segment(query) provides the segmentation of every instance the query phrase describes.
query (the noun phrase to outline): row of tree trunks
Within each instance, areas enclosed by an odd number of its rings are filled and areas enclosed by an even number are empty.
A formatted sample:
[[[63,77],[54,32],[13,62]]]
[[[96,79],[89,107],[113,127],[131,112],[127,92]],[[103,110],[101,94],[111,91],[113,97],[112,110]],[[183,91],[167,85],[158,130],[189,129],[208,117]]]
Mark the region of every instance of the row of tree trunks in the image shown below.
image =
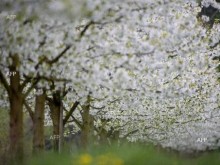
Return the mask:
[[[23,112],[23,107],[25,104],[26,108],[28,104],[25,101],[25,99],[34,88],[41,79],[37,76],[32,83],[33,78],[28,77],[21,77],[21,73],[19,71],[20,64],[21,62],[18,54],[8,54],[12,62],[8,67],[8,72],[4,73],[0,70],[0,84],[1,82],[7,91],[10,105],[9,116],[10,120],[9,127],[9,151],[11,159],[11,164],[16,164],[16,162],[22,163],[24,156],[24,145]],[[33,150],[35,154],[44,148],[44,116],[45,102],[46,94],[45,93],[36,97],[35,113],[29,108],[32,120],[33,120]],[[54,135],[59,135],[59,121],[64,121],[60,120],[60,105],[56,101],[62,99],[54,99],[51,107],[52,111],[52,118],[54,122]],[[70,47],[68,46],[59,56],[52,61],[54,64]],[[30,88],[26,91],[24,89],[30,84],[31,84]],[[55,147],[59,146],[57,141],[56,141]],[[6,76],[9,76],[9,83],[7,80]],[[55,93],[54,98],[57,96]]]

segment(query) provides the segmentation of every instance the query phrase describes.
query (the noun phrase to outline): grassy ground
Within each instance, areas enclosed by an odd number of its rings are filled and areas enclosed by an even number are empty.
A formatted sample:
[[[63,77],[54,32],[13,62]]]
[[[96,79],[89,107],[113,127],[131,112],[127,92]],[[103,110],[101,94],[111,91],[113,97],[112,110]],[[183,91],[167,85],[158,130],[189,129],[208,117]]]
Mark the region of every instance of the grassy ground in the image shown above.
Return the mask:
[[[169,153],[153,148],[155,147],[144,145],[133,145],[129,144],[118,147],[117,145],[109,147],[101,146],[97,147],[91,147],[86,151],[81,151],[73,149],[71,153],[65,152],[61,154],[57,154],[50,152],[46,152],[36,157],[31,157],[29,153],[25,156],[29,156],[25,165],[220,165],[220,151],[209,153],[204,154],[200,156],[192,158],[190,155],[182,157],[177,154],[173,153]],[[8,112],[0,110],[0,165],[7,164],[8,155],[6,155],[6,150],[8,146]],[[31,153],[31,138],[27,137],[25,145],[26,152]],[[17,164],[21,165],[18,161]],[[69,149],[72,147],[68,147],[68,151]]]
[[[158,151],[151,146],[126,145],[121,147],[114,146],[110,147],[92,147],[86,151],[80,151],[70,154],[62,154],[46,153],[34,158],[28,160],[27,165],[220,165],[220,152],[211,153],[201,156],[194,158],[188,158],[179,156],[176,154],[170,154],[162,151]]]

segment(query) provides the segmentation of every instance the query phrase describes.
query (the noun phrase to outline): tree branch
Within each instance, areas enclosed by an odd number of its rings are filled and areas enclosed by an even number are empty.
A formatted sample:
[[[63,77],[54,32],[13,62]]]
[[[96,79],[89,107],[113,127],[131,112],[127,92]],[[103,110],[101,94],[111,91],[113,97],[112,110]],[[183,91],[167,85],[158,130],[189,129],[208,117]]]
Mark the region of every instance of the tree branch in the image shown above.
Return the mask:
[[[67,45],[65,49],[53,59],[54,60],[49,61],[49,65],[50,64],[56,63],[67,51],[71,48],[71,45]]]
[[[74,121],[81,130],[82,128],[82,124],[72,115],[71,116],[73,119],[73,123]]]
[[[135,133],[139,131],[138,130],[139,129],[134,130],[126,134],[123,138],[124,139],[125,139],[130,135]]]
[[[8,93],[9,95],[10,93],[10,87],[6,79],[1,71],[0,72],[0,80],[3,85],[7,91]]]
[[[39,69],[38,68],[43,62],[47,63],[51,65],[55,63],[71,48],[71,45],[67,45],[66,48],[53,59],[52,60],[48,60],[48,58],[46,57],[44,57],[40,60],[39,61],[35,66],[35,69]]]
[[[24,89],[27,84],[31,81],[31,78],[25,75],[22,75],[26,78],[25,79],[21,85],[20,89],[21,88],[22,91]]]
[[[70,111],[69,110],[63,121],[63,125],[65,125],[71,116],[72,114],[79,104],[79,103],[80,102],[76,101],[71,108]]]
[[[80,38],[83,37],[83,36],[88,29],[92,24],[94,24],[93,20],[92,22],[91,20],[84,28],[81,32],[80,34]]]
[[[69,121],[70,122],[75,122],[80,129],[82,129],[82,123],[81,125],[80,121],[78,121],[71,113],[71,116],[73,120]],[[65,108],[63,109],[67,112],[68,112]]]
[[[34,122],[34,113],[31,109],[31,107],[26,103],[28,102],[24,101],[25,108],[26,108],[33,122]]]
[[[36,79],[28,89],[26,93],[24,94],[24,98],[26,98],[29,94],[35,87],[36,85],[40,80],[39,78],[37,79]]]

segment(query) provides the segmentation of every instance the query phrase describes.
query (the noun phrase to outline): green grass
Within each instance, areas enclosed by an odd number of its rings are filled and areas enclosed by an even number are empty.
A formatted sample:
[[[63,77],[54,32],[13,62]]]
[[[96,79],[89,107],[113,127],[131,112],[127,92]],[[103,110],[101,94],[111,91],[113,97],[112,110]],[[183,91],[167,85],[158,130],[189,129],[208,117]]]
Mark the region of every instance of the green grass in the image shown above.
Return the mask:
[[[120,147],[116,146],[108,147],[101,146],[97,147],[91,147],[86,151],[77,151],[71,154],[67,153],[57,154],[51,152],[42,154],[37,157],[32,158],[27,161],[27,165],[86,165],[220,165],[220,152],[209,153],[195,158],[190,158],[182,157],[177,154],[173,154],[163,151],[159,151],[154,148],[155,147],[149,146],[132,145],[128,144],[130,145],[125,145]]]

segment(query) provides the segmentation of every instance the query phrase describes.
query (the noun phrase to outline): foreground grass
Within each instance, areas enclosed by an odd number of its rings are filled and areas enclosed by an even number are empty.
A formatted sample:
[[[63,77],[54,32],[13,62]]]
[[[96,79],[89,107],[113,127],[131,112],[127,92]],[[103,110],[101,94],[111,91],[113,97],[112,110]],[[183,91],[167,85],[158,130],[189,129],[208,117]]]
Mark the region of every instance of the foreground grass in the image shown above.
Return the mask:
[[[69,154],[65,153],[60,154],[50,153],[45,153],[43,154],[28,160],[27,165],[86,165],[220,165],[220,153],[218,152],[208,154],[195,158],[191,158],[181,157],[176,154],[172,154],[161,151],[158,151],[151,146],[126,145],[121,147],[114,146],[110,147],[92,147],[86,151],[77,151],[73,153]]]

